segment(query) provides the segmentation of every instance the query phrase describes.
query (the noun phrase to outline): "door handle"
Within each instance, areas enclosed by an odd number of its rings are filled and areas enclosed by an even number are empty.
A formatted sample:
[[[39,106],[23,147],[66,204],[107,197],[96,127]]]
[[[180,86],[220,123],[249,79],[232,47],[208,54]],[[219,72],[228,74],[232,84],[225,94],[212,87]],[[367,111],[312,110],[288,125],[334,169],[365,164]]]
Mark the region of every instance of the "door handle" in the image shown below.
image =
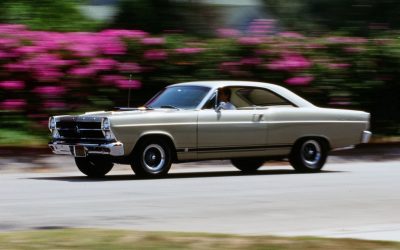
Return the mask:
[[[258,122],[262,120],[263,120],[264,116],[264,114],[253,114],[253,120],[254,122]]]

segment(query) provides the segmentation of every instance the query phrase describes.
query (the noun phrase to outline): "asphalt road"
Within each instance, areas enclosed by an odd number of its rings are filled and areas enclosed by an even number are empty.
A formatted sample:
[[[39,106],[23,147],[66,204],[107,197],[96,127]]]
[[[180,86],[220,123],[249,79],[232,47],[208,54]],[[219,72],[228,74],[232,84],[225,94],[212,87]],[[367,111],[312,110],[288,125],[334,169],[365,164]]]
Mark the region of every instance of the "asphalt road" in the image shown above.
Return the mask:
[[[175,167],[167,179],[139,180],[128,169],[114,170],[106,179],[92,180],[85,178],[77,171],[50,173],[2,173],[0,177],[0,231],[68,227],[84,227],[123,228],[141,230],[207,232],[259,235],[310,235],[334,237],[344,237],[400,241],[400,161],[387,161],[385,162],[361,162],[327,163],[323,172],[316,174],[297,174],[287,165],[265,166],[256,175],[243,175],[228,165]]]

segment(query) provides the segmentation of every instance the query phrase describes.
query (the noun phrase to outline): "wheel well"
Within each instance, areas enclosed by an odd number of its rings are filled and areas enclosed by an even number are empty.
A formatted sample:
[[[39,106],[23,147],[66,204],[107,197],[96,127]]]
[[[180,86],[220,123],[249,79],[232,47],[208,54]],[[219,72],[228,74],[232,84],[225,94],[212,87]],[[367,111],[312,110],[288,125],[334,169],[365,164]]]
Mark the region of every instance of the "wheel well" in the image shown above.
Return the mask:
[[[153,139],[161,139],[167,143],[171,147],[172,159],[174,162],[177,158],[177,154],[176,149],[174,143],[170,137],[166,135],[160,134],[151,134],[147,135],[144,135],[141,137],[139,139],[136,143],[134,148],[131,153],[131,155],[133,155],[137,148],[143,141]]]
[[[305,137],[298,138],[293,145],[293,146],[299,143],[300,142],[301,142],[308,139],[314,139],[322,141],[326,145],[328,152],[331,148],[331,146],[329,140],[327,138],[320,136],[303,136]]]

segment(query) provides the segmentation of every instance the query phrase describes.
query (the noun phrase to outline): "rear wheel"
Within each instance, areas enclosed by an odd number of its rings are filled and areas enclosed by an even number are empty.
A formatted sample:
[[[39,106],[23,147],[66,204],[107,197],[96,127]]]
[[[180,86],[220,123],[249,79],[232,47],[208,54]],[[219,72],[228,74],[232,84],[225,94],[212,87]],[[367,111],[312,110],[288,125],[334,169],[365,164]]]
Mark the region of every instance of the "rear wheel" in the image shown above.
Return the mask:
[[[112,169],[114,164],[108,160],[101,157],[92,156],[88,156],[86,157],[77,157],[75,158],[75,162],[78,168],[81,172],[89,177],[103,177]]]
[[[133,160],[131,166],[136,175],[140,177],[145,177],[149,178],[154,177],[160,177],[165,176],[168,172],[171,166],[172,160],[172,150],[169,144],[165,140],[156,138],[152,138],[150,139],[146,139],[139,144],[135,150]]]
[[[300,172],[317,172],[321,170],[325,163],[327,158],[328,150],[328,144],[324,140],[317,138],[307,138],[309,139],[304,139],[297,142],[293,147],[289,157],[289,160],[294,169]]]
[[[232,165],[233,165],[240,170],[245,173],[251,173],[255,172],[263,165],[265,161],[264,159],[252,158],[238,158],[236,159],[231,159],[231,161]]]

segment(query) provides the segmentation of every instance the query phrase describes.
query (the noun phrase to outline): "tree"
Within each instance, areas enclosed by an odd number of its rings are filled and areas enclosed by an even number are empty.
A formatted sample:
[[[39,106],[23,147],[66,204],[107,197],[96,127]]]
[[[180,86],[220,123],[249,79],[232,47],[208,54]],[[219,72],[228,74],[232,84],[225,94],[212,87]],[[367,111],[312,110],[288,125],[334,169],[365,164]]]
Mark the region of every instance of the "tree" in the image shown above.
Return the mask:
[[[117,12],[110,26],[115,28],[138,29],[144,30],[151,33],[160,33],[167,30],[184,31],[185,33],[200,34],[200,35],[209,33],[210,31],[207,25],[212,24],[212,21],[215,16],[211,8],[205,5],[198,3],[180,1],[164,0],[119,0],[117,8]]]
[[[293,0],[289,1],[283,0],[264,0],[267,9],[273,13],[281,22],[285,26],[292,29],[312,31],[320,31],[324,32],[331,31],[343,31],[355,35],[370,35],[380,29],[393,28],[400,28],[400,15],[398,15],[400,8],[400,2],[395,0],[303,0]]]
[[[0,3],[0,22],[5,23],[22,24],[27,25],[30,29],[39,30],[64,31],[70,31],[91,30],[95,29],[98,23],[87,18],[82,15],[78,8],[78,3],[74,0],[26,0],[2,0]]]

